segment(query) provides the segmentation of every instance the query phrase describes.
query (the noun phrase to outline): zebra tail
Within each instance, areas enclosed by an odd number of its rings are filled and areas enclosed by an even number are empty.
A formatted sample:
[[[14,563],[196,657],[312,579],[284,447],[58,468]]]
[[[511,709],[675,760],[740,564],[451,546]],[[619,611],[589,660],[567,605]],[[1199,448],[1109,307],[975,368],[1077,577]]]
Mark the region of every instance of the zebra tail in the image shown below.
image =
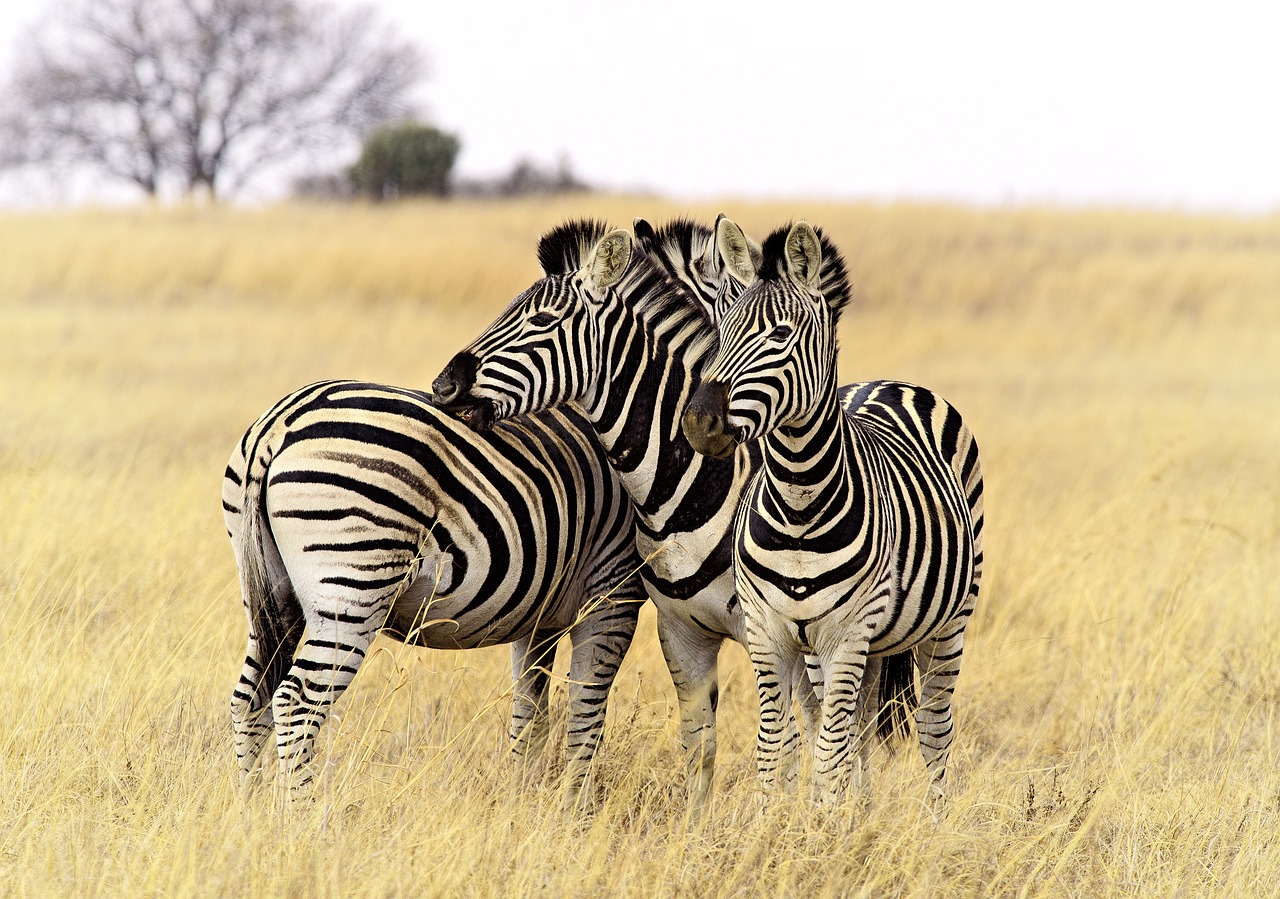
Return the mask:
[[[915,711],[919,704],[915,686],[913,653],[908,650],[887,657],[883,660],[880,676],[880,689],[881,705],[877,720],[877,733],[882,740],[889,740],[896,734],[903,737],[910,737],[913,733]]]
[[[259,701],[269,701],[292,665],[293,655],[301,636],[303,621],[302,609],[287,575],[267,519],[265,487],[268,477],[267,464],[261,464],[261,473],[254,473],[251,466],[245,478],[242,512],[241,545],[236,549],[240,562],[241,586],[249,612],[250,625],[258,646],[259,659],[266,664],[255,692]]]

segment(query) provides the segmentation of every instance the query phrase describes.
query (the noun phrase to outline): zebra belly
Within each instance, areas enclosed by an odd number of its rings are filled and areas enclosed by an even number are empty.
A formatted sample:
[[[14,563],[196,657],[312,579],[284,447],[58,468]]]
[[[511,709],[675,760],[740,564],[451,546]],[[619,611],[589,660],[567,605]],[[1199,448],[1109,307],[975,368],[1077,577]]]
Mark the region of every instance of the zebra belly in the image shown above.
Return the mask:
[[[582,592],[572,580],[548,595],[502,589],[483,595],[465,585],[454,592],[443,592],[441,587],[449,588],[448,582],[436,572],[447,572],[448,563],[432,565],[426,562],[421,573],[395,601],[388,615],[383,630],[397,639],[414,645],[440,649],[468,649],[509,643],[536,630],[562,630],[572,626]]]

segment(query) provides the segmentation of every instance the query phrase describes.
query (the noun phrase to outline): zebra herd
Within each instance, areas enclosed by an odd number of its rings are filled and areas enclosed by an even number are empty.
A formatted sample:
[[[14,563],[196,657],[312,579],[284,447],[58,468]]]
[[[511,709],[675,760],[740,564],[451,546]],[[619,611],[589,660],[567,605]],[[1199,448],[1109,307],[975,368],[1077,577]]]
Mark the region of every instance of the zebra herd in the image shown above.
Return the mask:
[[[646,597],[656,606],[659,642],[677,693],[691,815],[700,816],[709,800],[716,752],[717,656],[725,639],[745,646],[755,671],[761,711],[755,759],[763,788],[794,780],[802,734],[791,705],[799,704],[819,796],[835,799],[862,783],[872,736],[915,727],[934,797],[942,797],[953,731],[951,701],[982,570],[983,486],[976,442],[955,408],[928,389],[890,380],[836,387],[836,322],[850,290],[843,260],[823,233],[803,222],[779,229],[758,244],[722,215],[711,228],[683,219],[657,229],[639,219],[629,231],[586,220],[568,222],[543,236],[537,251],[543,274],[446,366],[428,393],[343,380],[310,385],[282,399],[245,432],[225,472],[223,502],[250,628],[244,667],[231,701],[241,782],[254,777],[261,752],[274,730],[281,777],[297,791],[311,780],[314,742],[331,706],[352,680],[378,631],[413,645],[450,648],[511,644],[513,666],[512,749],[525,755],[545,743],[550,654],[564,633],[572,639],[565,803],[589,804],[591,762],[603,731],[605,701]]]

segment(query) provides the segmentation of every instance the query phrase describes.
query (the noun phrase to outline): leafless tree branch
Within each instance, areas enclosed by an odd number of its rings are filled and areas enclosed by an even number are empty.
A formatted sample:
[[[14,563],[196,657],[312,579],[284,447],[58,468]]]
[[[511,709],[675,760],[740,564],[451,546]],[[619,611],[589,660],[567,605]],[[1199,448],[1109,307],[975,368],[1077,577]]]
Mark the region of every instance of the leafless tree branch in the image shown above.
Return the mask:
[[[0,112],[6,138],[0,148],[0,166],[91,164],[154,195],[166,179],[186,193],[204,190],[215,196],[239,189],[265,167],[287,161],[304,148],[315,150],[365,135],[374,125],[408,114],[407,93],[424,74],[423,58],[364,7],[345,12],[302,0],[72,0],[34,30],[15,64]]]

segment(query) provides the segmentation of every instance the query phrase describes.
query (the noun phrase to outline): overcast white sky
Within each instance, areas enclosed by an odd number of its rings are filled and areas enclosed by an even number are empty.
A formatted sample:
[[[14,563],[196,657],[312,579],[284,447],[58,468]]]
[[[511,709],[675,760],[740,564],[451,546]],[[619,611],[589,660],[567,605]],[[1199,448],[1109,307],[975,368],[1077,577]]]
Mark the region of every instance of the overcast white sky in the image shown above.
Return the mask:
[[[429,57],[432,74],[421,93],[434,122],[462,136],[461,175],[498,175],[523,155],[550,166],[566,153],[579,177],[606,187],[647,189],[677,198],[801,196],[810,198],[945,199],[991,203],[1065,202],[1258,211],[1280,210],[1280,3],[1275,0],[1006,2],[825,2],[736,0],[623,2],[436,0],[373,0]],[[3,2],[0,17],[1,64],[29,8]]]

